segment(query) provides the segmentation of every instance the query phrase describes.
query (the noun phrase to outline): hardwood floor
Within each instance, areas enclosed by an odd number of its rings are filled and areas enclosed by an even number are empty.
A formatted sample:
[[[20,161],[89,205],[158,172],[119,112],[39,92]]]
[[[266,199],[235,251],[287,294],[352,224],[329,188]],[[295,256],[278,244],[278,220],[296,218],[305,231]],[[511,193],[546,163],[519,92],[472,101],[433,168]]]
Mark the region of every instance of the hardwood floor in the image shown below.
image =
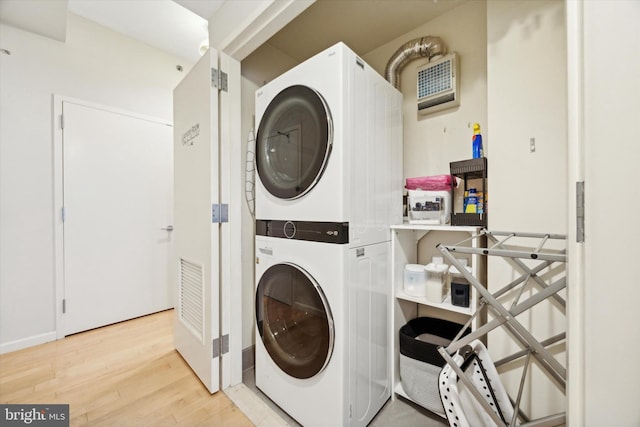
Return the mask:
[[[222,426],[254,426],[251,422],[223,392],[210,395],[174,348],[172,326],[174,312],[171,310],[70,336],[57,341],[6,354],[0,356],[0,403],[51,404],[70,404],[70,425],[109,426],[168,426],[175,425],[194,426],[199,425]]]

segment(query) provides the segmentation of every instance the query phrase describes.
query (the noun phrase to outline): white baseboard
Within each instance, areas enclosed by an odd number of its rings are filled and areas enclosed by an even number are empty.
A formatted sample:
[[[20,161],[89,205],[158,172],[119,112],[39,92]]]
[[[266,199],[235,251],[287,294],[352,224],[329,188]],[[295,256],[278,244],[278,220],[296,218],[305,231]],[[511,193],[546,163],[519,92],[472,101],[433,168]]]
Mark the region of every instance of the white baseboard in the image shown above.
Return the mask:
[[[51,332],[45,333],[24,338],[5,343],[0,344],[0,354],[4,354],[26,348],[41,344],[57,340],[57,335],[55,331]]]

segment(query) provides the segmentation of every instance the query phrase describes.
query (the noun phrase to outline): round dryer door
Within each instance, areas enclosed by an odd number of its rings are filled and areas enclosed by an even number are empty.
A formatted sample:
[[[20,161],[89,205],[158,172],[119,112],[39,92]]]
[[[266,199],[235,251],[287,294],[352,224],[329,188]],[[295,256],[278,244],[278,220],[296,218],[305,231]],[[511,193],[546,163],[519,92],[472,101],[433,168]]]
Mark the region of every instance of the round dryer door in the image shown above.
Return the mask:
[[[301,268],[292,264],[284,263],[275,265],[266,270],[258,284],[256,296],[256,313],[257,329],[264,345],[271,358],[284,372],[293,377],[303,379],[310,378],[322,371],[329,361],[333,350],[334,336],[334,326],[329,306],[323,292],[315,281]]]
[[[256,147],[256,167],[262,183],[271,194],[280,199],[295,199],[307,193],[319,180],[326,166],[331,150],[333,134],[333,128],[328,107],[320,94],[309,87],[297,85],[282,90],[269,104],[260,122],[257,134]]]

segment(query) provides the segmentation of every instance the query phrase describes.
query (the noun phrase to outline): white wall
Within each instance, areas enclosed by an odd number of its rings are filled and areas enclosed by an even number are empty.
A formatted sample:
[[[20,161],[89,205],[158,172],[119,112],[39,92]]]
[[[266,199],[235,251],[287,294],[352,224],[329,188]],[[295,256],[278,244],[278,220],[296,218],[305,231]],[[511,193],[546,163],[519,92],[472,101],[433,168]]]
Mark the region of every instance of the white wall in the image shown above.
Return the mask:
[[[471,158],[471,148],[472,126],[474,122],[480,122],[485,138],[490,130],[486,128],[487,118],[486,57],[486,21],[485,2],[473,1],[462,5],[400,37],[364,55],[363,59],[383,75],[386,64],[395,51],[403,44],[413,39],[429,35],[441,37],[449,51],[457,51],[459,60],[459,70],[460,106],[426,116],[418,116],[416,105],[417,67],[428,63],[428,59],[417,59],[407,64],[400,75],[400,89],[404,97],[403,107],[404,157],[404,177],[411,177],[449,173],[449,162]],[[490,143],[487,151],[490,152]]]
[[[490,171],[491,183],[489,220],[492,228],[538,232],[566,233],[566,136],[567,132],[566,97],[566,44],[563,2],[559,0],[515,2],[489,1],[487,6],[488,108],[490,135]],[[536,141],[536,152],[530,154],[529,143],[532,136]]]
[[[563,0],[506,2],[499,0],[487,2],[487,61],[489,150],[489,205],[488,212],[489,230],[567,234],[567,139],[566,30]],[[534,417],[564,411],[566,407],[563,395],[545,376],[537,372],[527,384],[523,409]],[[560,311],[546,302],[517,318],[540,340],[566,330],[566,318]],[[494,292],[519,276],[505,261],[492,256],[489,260],[489,289]],[[489,335],[489,347],[493,357],[497,358],[520,349],[501,329]],[[503,379],[513,396],[517,393],[520,371],[519,367],[503,374]],[[530,153],[529,143],[532,136],[536,142],[536,152]],[[562,346],[557,357],[564,363],[564,350]],[[530,247],[539,241],[521,241]]]
[[[52,94],[58,94],[172,121],[172,90],[192,66],[182,60],[108,30],[80,17],[69,13],[67,41],[63,43],[4,25],[0,25],[1,48],[11,50],[11,55],[0,55],[0,210],[0,352],[8,351],[55,338],[56,308],[54,298],[54,243],[52,119]],[[179,63],[185,68],[182,73],[175,69]]]
[[[246,58],[242,62],[242,75],[252,82],[261,86],[272,80],[300,63],[300,61],[298,61],[279,50],[266,43],[261,49]]]
[[[443,174],[448,174],[450,170],[450,162],[472,158],[472,127],[475,122],[480,123],[482,130],[486,155],[490,152],[489,128],[487,124],[487,94],[486,15],[486,2],[472,1],[458,7],[392,41],[366,54],[363,58],[382,75],[389,59],[400,46],[411,40],[428,35],[441,37],[450,52],[456,52],[458,56],[459,70],[457,81],[459,90],[460,106],[427,115],[417,115],[417,68],[429,62],[427,59],[416,59],[408,63],[402,70],[400,76],[400,89],[403,94],[403,102],[404,178]],[[433,239],[421,239],[418,249],[419,262],[425,264],[430,262],[433,251]]]

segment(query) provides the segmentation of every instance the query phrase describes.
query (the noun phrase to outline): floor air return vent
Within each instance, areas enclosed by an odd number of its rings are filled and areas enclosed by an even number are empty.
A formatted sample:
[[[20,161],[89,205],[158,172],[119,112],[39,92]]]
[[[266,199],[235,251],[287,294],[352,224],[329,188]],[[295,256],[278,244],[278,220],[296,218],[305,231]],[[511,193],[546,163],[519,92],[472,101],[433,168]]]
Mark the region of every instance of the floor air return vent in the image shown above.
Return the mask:
[[[198,339],[204,343],[204,273],[202,265],[180,257],[180,266],[179,319]]]

